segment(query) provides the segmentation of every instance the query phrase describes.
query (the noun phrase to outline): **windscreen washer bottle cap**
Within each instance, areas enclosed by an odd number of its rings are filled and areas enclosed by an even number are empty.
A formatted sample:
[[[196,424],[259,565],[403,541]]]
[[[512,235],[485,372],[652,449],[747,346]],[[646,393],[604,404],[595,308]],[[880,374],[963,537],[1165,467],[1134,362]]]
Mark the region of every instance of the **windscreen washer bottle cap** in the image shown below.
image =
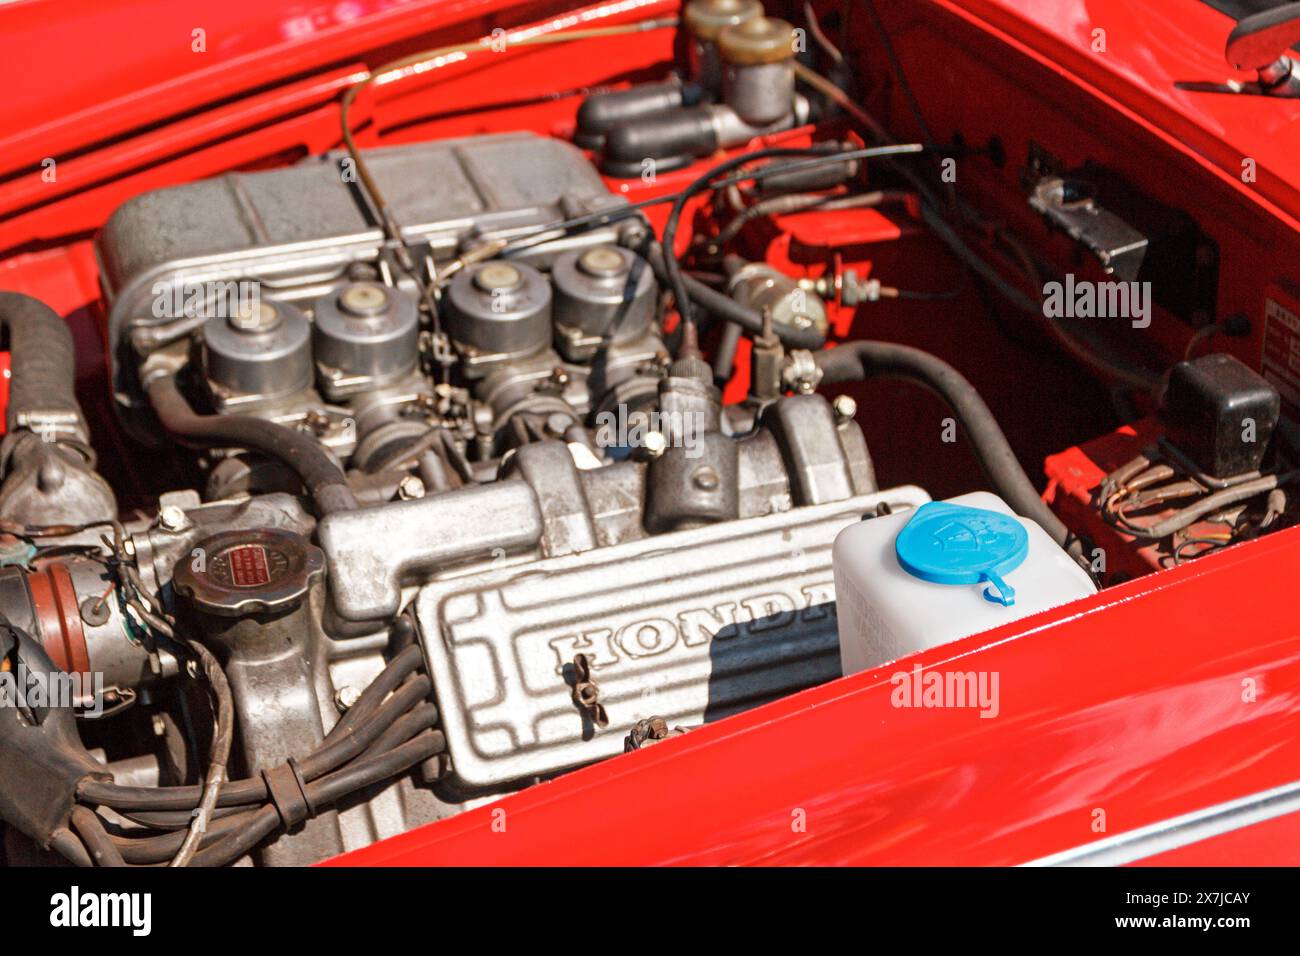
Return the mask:
[[[1017,518],[984,509],[942,502],[930,502],[919,508],[895,538],[895,552],[900,565],[910,574],[925,581],[947,585],[967,585],[987,582],[993,586],[983,590],[984,597],[991,602],[1009,606],[1015,604],[1015,590],[1001,578],[1023,563],[1029,551],[1029,533]]]

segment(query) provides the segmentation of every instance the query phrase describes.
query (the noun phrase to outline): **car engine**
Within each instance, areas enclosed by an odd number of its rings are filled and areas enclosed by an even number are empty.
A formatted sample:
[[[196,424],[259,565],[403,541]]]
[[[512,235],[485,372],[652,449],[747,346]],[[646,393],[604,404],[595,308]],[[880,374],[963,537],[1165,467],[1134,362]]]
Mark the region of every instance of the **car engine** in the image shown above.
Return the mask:
[[[377,68],[343,98],[343,149],[147,191],[119,206],[95,236],[114,417],[145,469],[184,477],[145,508],[125,508],[98,468],[92,422],[74,390],[74,343],[59,315],[29,295],[0,294],[0,315],[13,357],[0,488],[0,640],[6,672],[77,678],[75,701],[64,707],[4,710],[0,814],[36,855],[57,850],[77,863],[305,866],[842,676],[833,543],[844,529],[930,503],[921,479],[881,486],[875,458],[898,450],[868,445],[849,383],[903,378],[940,396],[996,492],[1096,583],[1105,583],[1082,526],[1070,529],[1042,499],[980,394],[953,365],[920,348],[848,335],[845,316],[901,291],[845,266],[830,220],[821,261],[774,256],[795,216],[950,205],[930,173],[946,157],[987,163],[999,145],[875,142],[854,131],[854,105],[819,73],[799,30],[754,0],[691,0],[677,19],[626,22],[610,31],[676,29],[682,50],[664,79],[586,92],[567,137],[509,130],[358,149],[347,116],[371,79],[422,61]],[[1188,372],[1185,450],[1206,439],[1205,404],[1249,401],[1262,431],[1253,459],[1185,469],[1248,492],[1215,503],[1265,509],[1242,519],[1261,531],[1287,524],[1286,469],[1263,457],[1279,414],[1277,390],[1239,363]],[[1134,462],[1114,488],[1155,466]]]

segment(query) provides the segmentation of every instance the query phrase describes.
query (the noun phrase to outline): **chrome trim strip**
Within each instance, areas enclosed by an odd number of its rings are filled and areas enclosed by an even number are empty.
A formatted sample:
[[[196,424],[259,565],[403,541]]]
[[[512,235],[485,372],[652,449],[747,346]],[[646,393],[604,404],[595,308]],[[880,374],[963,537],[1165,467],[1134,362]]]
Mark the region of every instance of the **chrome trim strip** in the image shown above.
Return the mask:
[[[1089,843],[1021,864],[1027,867],[1070,866],[1120,866],[1272,819],[1300,811],[1300,780],[1272,789],[1263,791]]]

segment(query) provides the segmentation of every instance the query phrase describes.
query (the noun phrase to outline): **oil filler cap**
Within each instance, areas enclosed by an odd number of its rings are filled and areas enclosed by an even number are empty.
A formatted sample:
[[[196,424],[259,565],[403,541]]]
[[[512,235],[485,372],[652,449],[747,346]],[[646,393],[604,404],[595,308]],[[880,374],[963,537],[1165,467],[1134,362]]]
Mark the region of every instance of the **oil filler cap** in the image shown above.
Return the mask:
[[[920,507],[895,538],[895,552],[900,565],[912,575],[926,581],[946,585],[967,585],[986,582],[993,586],[983,591],[984,598],[1008,607],[1015,603],[1015,591],[1001,578],[1021,564],[1028,554],[1029,538],[1025,527],[1014,517],[989,510],[942,502],[930,502]]]
[[[176,565],[172,583],[177,593],[190,598],[197,609],[206,613],[226,617],[286,610],[300,603],[314,580],[322,575],[325,565],[323,552],[299,534],[279,529],[254,529],[219,533],[204,540]]]

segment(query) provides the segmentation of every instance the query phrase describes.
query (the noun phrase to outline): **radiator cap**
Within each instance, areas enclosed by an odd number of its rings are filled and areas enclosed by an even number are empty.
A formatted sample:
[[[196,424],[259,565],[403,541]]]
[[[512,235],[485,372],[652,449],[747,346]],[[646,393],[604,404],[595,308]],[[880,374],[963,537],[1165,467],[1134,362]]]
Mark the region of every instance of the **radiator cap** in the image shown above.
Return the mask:
[[[178,561],[172,583],[177,593],[189,598],[200,611],[225,617],[280,611],[297,605],[306,595],[311,583],[322,575],[325,566],[324,553],[300,535],[285,530],[271,528],[223,532],[203,540],[195,550]]]

